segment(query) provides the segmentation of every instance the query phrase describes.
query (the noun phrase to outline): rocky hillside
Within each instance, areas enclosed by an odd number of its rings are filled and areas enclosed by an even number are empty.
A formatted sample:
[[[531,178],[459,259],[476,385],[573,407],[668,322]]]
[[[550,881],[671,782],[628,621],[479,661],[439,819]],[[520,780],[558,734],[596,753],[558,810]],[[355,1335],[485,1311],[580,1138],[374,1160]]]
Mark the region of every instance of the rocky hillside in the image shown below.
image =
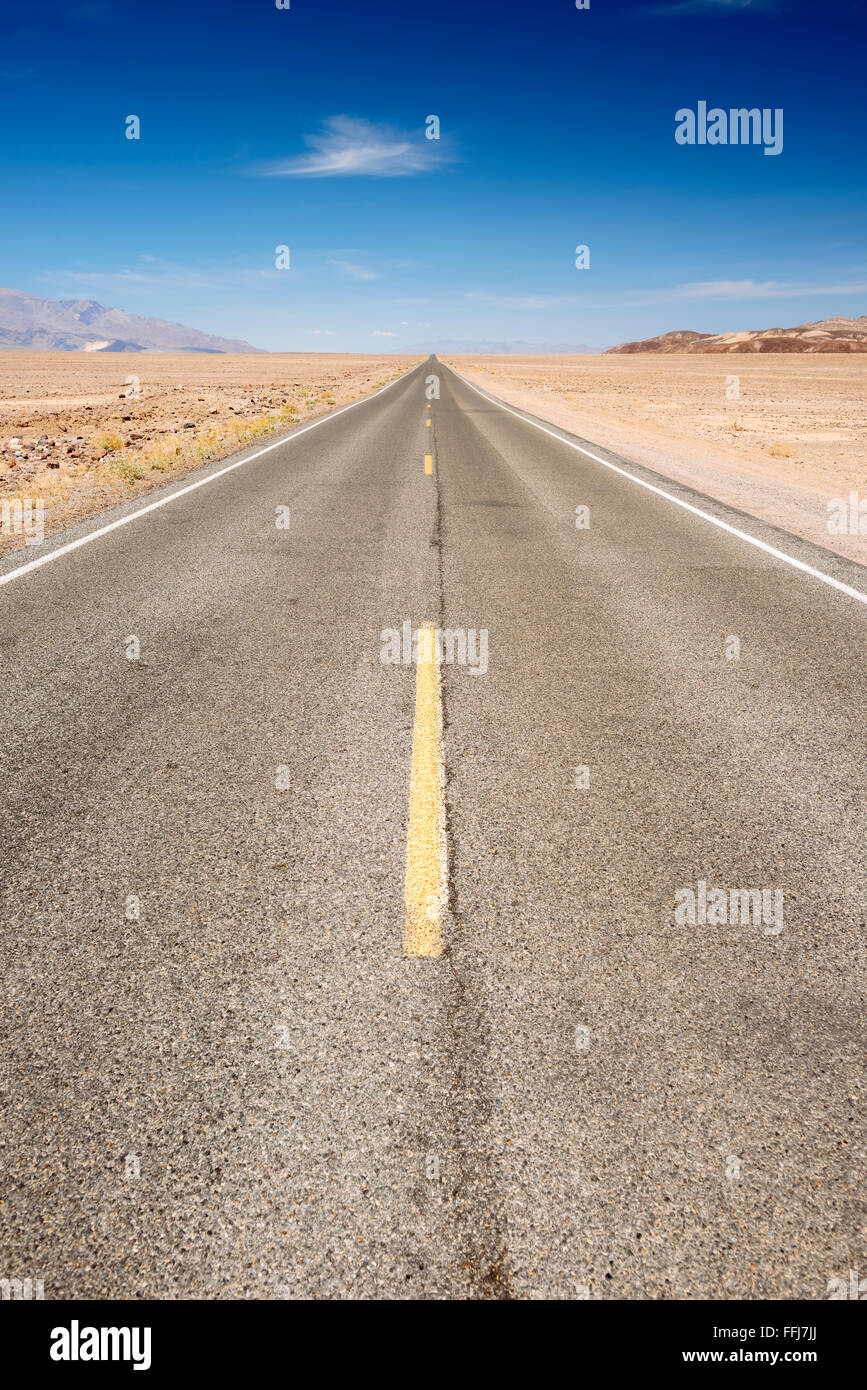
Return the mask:
[[[644,340],[626,343],[610,348],[607,352],[624,354],[650,352],[729,353],[791,352],[827,353],[867,352],[867,315],[856,318],[838,317],[790,328],[775,328],[714,335],[685,330],[677,330]]]
[[[87,299],[55,301],[40,298],[9,289],[0,289],[0,349],[19,349],[120,352],[165,352],[254,353],[260,350],[241,340],[228,340],[168,321],[128,314]]]

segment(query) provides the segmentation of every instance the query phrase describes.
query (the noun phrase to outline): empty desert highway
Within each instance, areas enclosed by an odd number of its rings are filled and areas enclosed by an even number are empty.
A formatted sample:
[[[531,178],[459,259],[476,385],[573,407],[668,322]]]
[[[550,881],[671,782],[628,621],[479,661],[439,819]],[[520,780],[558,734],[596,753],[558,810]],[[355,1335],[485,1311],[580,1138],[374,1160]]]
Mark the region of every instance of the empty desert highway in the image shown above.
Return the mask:
[[[225,462],[0,565],[3,976],[0,1276],[44,1279],[47,1298],[825,1298],[829,1280],[867,1267],[864,1215],[865,758],[863,676],[866,570],[586,445],[597,459],[486,398],[433,358],[381,391],[225,471]],[[440,666],[446,872],[440,954],[405,954],[410,776],[424,665],[383,662],[383,633],[405,624],[488,633],[487,671],[457,662]],[[175,492],[176,499],[10,580],[14,569]],[[728,903],[739,890],[764,891],[763,917],[701,913],[712,890]],[[727,525],[791,556],[838,586],[735,535]]]

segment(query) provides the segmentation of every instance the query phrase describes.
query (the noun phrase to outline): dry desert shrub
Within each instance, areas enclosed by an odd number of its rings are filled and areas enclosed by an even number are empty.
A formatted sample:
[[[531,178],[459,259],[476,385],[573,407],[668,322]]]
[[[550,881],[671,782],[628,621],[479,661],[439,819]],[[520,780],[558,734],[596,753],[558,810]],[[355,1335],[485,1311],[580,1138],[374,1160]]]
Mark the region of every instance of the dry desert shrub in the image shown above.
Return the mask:
[[[111,452],[115,452],[123,449],[125,445],[124,439],[117,433],[113,431],[108,431],[99,435],[95,438],[93,446],[95,450],[100,450],[103,454]]]
[[[247,420],[230,418],[211,426],[204,432],[190,436],[183,432],[175,432],[167,438],[151,440],[139,449],[124,450],[107,459],[105,466],[113,475],[131,483],[141,480],[151,472],[162,472],[182,464],[187,467],[208,461],[212,457],[240,448],[256,439],[294,423],[298,418],[293,406],[285,406],[274,412],[253,417]]]

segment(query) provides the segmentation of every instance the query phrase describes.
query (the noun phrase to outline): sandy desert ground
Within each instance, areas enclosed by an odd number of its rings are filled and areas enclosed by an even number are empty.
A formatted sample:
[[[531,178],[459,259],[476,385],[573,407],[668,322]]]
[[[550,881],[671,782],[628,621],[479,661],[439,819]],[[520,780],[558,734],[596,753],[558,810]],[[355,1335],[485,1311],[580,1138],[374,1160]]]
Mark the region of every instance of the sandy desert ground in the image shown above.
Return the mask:
[[[867,353],[842,355],[780,354],[706,356],[673,354],[501,357],[443,356],[446,362],[501,399],[820,545],[867,565],[867,535],[832,535],[828,529],[828,500],[847,497],[854,490],[867,501]]]
[[[47,534],[180,477],[207,462],[226,456],[265,435],[316,416],[376,389],[421,359],[389,355],[269,354],[242,355],[89,353],[0,351],[0,504],[43,500]],[[0,515],[0,553],[27,545],[19,516]]]
[[[832,534],[828,528],[828,501],[855,491],[867,499],[867,354],[730,356],[632,355],[443,357],[495,395],[607,448],[867,565],[867,536]],[[267,434],[315,416],[377,388],[413,364],[420,357],[309,354],[225,355],[0,352],[0,503],[42,499],[49,533],[225,456]],[[0,519],[0,553],[26,545],[21,523],[4,513]]]

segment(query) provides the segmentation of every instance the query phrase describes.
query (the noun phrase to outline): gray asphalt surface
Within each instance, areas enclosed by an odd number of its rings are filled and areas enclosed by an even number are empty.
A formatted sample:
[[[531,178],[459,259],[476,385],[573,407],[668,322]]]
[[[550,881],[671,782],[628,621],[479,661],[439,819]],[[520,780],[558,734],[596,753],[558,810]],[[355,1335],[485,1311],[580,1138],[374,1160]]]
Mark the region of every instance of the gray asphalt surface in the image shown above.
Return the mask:
[[[0,588],[3,978],[0,1276],[45,1278],[45,1298],[824,1298],[829,1279],[867,1268],[864,1195],[864,606],[627,481],[481,397],[441,364],[426,363],[383,392],[188,495]],[[380,664],[380,633],[405,621],[489,630],[489,673],[443,667],[450,901],[441,959],[403,959],[403,892],[415,670]],[[674,894],[702,879],[713,887],[782,889],[785,926],[677,924]],[[662,486],[864,591],[865,570],[666,482]],[[436,370],[443,388],[426,429],[424,378]],[[575,529],[575,506],[590,506],[590,529]],[[276,529],[276,507],[291,506],[291,530]]]

